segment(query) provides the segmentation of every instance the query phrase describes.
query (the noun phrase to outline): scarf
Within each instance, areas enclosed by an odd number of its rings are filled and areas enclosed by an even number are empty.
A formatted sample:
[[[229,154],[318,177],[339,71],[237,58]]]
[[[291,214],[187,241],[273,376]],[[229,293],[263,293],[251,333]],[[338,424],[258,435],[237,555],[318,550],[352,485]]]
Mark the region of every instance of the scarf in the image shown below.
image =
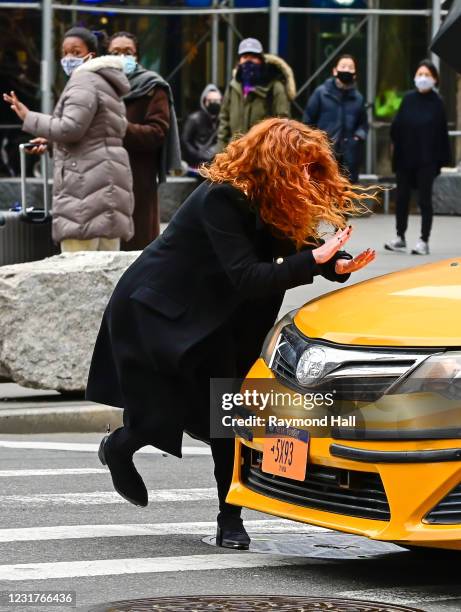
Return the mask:
[[[154,87],[161,87],[166,91],[169,103],[170,119],[170,126],[163,146],[161,150],[159,173],[158,179],[159,183],[166,181],[166,177],[171,171],[174,173],[181,170],[181,153],[179,135],[173,97],[170,85],[156,72],[147,70],[138,64],[136,68],[131,74],[127,75],[131,88],[129,93],[124,97],[124,101],[127,102],[146,96]]]

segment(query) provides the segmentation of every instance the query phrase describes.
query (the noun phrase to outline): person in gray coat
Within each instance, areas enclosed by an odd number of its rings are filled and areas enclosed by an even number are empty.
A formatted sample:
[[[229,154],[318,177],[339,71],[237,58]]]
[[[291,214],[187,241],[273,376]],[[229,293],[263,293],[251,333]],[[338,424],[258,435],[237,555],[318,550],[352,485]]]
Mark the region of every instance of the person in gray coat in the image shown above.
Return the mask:
[[[43,153],[49,145],[53,145],[54,167],[53,206],[53,240],[61,244],[61,251],[100,250],[119,250],[121,239],[129,241],[134,231],[132,215],[134,207],[131,171],[127,152],[122,144],[127,127],[123,97],[131,89],[124,72],[124,61],[121,57],[107,56],[95,57],[97,52],[97,37],[85,28],[71,28],[63,37],[61,64],[69,79],[52,115],[31,111],[19,101],[14,92],[3,96],[23,122],[23,130],[39,138],[30,141],[37,145],[32,152]]]

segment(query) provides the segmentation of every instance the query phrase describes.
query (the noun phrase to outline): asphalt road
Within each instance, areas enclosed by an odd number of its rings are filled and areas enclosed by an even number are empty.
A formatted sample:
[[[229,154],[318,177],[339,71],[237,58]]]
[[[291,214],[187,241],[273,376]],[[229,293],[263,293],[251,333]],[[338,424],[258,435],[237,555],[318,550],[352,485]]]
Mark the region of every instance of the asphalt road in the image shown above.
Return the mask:
[[[268,553],[231,551],[214,547],[201,540],[213,535],[216,506],[211,460],[206,447],[192,440],[186,440],[187,453],[183,460],[154,454],[138,454],[136,461],[149,489],[151,501],[147,508],[135,508],[113,493],[108,472],[98,463],[95,450],[100,434],[44,434],[25,436],[0,436],[0,591],[77,591],[77,610],[86,610],[94,604],[131,598],[176,595],[211,594],[281,594],[352,598],[411,605],[418,609],[435,612],[461,609],[461,586],[459,582],[459,557],[449,554],[420,556],[389,545],[284,521],[254,512],[245,511],[246,522],[256,548]],[[19,609],[9,605],[0,607],[1,611]],[[51,442],[61,450],[45,448]]]
[[[191,440],[185,441],[186,453],[183,461],[153,453],[139,453],[135,459],[149,489],[151,501],[147,508],[139,509],[125,502],[113,492],[108,472],[98,462],[95,450],[102,434],[50,434],[8,435],[0,433],[0,591],[77,591],[77,610],[87,610],[95,604],[131,598],[176,595],[211,594],[278,594],[349,598],[408,605],[421,610],[434,612],[461,610],[461,590],[458,555],[434,553],[421,556],[393,546],[276,519],[256,512],[245,511],[244,516],[254,547],[249,553],[215,548],[210,543],[217,511],[211,462],[207,447]],[[430,256],[426,258],[384,252],[381,244],[393,235],[393,218],[383,216],[355,221],[356,231],[349,247],[354,253],[368,246],[378,247],[380,257],[372,266],[354,275],[353,281],[426,262],[460,255],[461,218],[436,217]],[[313,296],[336,287],[320,278],[315,285],[288,291],[283,311],[298,306]],[[409,245],[416,240],[419,220],[412,218]],[[12,605],[0,605],[0,611],[23,609]],[[32,610],[64,609],[34,606]]]

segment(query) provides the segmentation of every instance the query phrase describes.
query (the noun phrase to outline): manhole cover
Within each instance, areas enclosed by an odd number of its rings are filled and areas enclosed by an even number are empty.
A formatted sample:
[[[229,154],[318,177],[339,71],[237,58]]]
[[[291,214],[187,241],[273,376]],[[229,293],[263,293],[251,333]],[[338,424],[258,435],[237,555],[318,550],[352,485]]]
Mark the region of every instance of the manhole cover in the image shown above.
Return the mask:
[[[272,610],[279,612],[315,612],[319,611],[338,612],[422,612],[421,610],[404,606],[359,600],[330,598],[278,596],[246,596],[204,596],[151,598],[114,602],[93,608],[88,612],[149,612],[153,611],[170,612],[265,612]]]
[[[402,548],[393,544],[371,540],[365,537],[343,534],[337,532],[327,533],[316,533],[306,534],[260,534],[252,536],[250,552],[256,553],[275,554],[287,556],[299,556],[309,558],[343,560],[366,559],[373,557],[387,556],[394,553],[406,554]],[[215,545],[215,537],[207,536],[201,540],[210,545]]]

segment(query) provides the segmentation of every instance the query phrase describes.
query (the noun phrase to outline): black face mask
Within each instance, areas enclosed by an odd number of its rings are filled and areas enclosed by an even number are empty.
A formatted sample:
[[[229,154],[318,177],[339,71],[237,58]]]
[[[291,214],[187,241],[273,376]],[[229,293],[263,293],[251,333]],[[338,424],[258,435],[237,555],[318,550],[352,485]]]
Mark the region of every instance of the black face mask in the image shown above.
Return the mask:
[[[207,112],[215,116],[219,114],[221,106],[222,105],[218,102],[211,102],[206,105]]]
[[[337,78],[344,84],[350,84],[354,81],[355,77],[355,73],[350,72],[346,71],[337,71]]]
[[[242,83],[248,85],[256,85],[260,83],[262,79],[263,69],[262,63],[261,65],[251,61],[247,61],[239,65],[239,71],[241,78]]]

